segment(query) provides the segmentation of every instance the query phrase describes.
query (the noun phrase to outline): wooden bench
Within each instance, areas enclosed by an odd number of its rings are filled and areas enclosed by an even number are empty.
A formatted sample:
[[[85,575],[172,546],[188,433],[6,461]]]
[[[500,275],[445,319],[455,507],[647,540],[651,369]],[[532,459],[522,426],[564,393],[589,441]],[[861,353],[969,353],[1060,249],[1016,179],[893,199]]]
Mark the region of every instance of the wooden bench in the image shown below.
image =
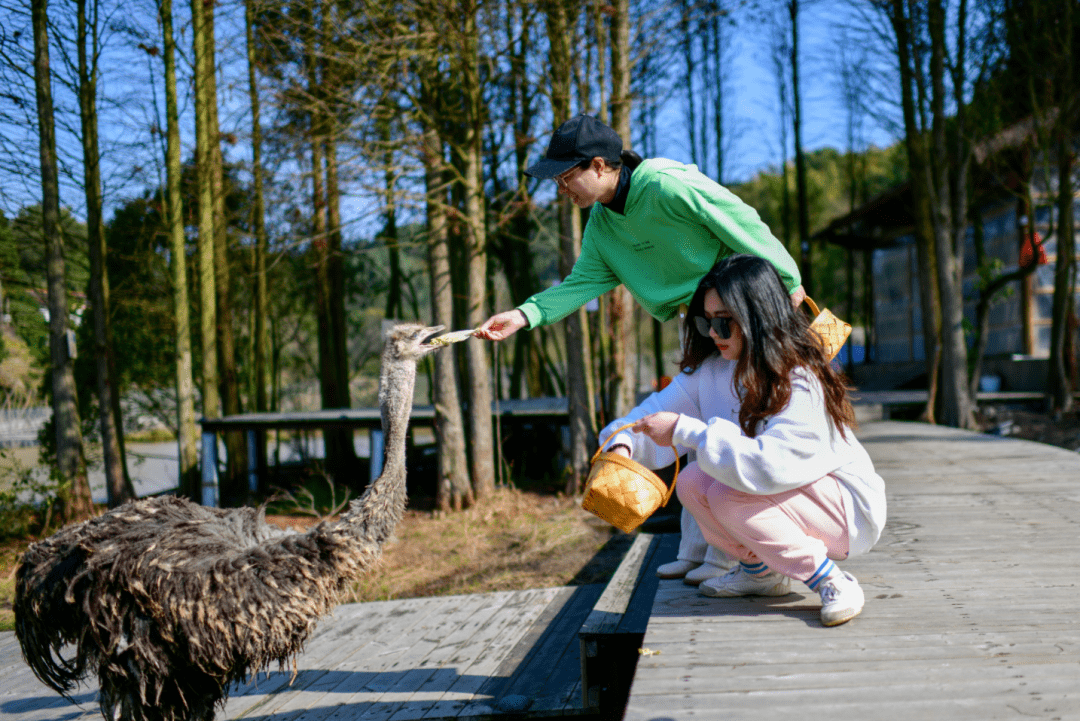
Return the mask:
[[[583,708],[598,711],[604,718],[622,707],[628,695],[658,584],[656,569],[660,564],[676,557],[679,534],[654,535],[640,532],[578,633],[580,645],[582,701]]]

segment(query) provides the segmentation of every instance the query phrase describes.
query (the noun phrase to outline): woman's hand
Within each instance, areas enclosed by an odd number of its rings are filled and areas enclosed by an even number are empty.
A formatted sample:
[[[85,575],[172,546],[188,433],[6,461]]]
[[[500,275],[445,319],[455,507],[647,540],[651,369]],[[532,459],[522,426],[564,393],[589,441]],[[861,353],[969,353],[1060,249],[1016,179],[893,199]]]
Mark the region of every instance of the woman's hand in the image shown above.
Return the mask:
[[[665,447],[672,446],[673,432],[680,415],[674,412],[662,411],[643,417],[630,429],[634,432],[639,432],[644,434],[657,445]]]
[[[806,293],[804,288],[801,284],[791,293],[790,297],[794,308],[798,309],[800,305],[806,297]]]
[[[517,309],[496,314],[483,323],[473,335],[477,337],[495,341],[504,340],[526,326],[528,322],[523,312]]]

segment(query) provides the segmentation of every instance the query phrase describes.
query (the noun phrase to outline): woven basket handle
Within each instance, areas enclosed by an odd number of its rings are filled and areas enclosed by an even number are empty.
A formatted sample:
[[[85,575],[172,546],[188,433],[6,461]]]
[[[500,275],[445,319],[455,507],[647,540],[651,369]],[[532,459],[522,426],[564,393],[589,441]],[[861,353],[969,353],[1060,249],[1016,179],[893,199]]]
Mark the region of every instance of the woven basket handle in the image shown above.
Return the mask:
[[[804,299],[809,306],[812,312],[814,318],[816,318],[821,312],[819,308],[812,298],[807,295]]]
[[[671,496],[675,489],[680,468],[678,452],[673,444],[670,447],[675,454],[675,474],[666,494],[662,505],[666,506]],[[633,427],[636,422],[626,424],[616,429],[600,446],[589,463],[594,463],[607,445],[619,432]]]

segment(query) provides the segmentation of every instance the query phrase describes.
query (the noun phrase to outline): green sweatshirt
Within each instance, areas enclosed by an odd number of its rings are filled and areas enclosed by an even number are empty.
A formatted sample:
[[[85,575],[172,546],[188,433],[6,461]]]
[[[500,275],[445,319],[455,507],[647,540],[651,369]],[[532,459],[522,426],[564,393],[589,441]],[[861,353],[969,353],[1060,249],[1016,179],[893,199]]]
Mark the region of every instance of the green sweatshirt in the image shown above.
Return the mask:
[[[536,294],[519,306],[532,328],[557,322],[586,303],[623,283],[646,312],[662,321],[672,318],[682,303],[689,303],[702,277],[722,258],[735,253],[748,253],[767,259],[776,267],[790,292],[802,283],[797,264],[758,216],[757,212],[725,188],[698,171],[696,166],[658,158],[643,161],[633,172],[623,216],[598,203],[593,206],[582,240],[582,251],[570,274],[558,285]]]

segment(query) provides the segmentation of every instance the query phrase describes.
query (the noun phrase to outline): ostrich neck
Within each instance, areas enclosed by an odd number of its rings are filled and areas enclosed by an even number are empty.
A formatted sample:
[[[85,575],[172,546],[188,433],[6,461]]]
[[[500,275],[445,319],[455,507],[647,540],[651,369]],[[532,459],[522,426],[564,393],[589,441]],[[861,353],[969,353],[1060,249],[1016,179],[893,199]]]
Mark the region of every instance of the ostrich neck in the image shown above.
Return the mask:
[[[379,399],[385,443],[385,459],[381,475],[370,485],[361,498],[353,502],[350,509],[338,523],[379,544],[390,535],[404,511],[406,498],[405,489],[405,457],[407,430],[412,407],[416,370],[416,364],[411,360],[396,359],[384,354],[379,387]]]
[[[416,370],[415,363],[398,361],[385,364],[380,374],[379,399],[382,426],[384,434],[385,459],[383,473],[376,483],[393,470],[395,478],[398,472],[404,479],[407,430],[412,408]]]

